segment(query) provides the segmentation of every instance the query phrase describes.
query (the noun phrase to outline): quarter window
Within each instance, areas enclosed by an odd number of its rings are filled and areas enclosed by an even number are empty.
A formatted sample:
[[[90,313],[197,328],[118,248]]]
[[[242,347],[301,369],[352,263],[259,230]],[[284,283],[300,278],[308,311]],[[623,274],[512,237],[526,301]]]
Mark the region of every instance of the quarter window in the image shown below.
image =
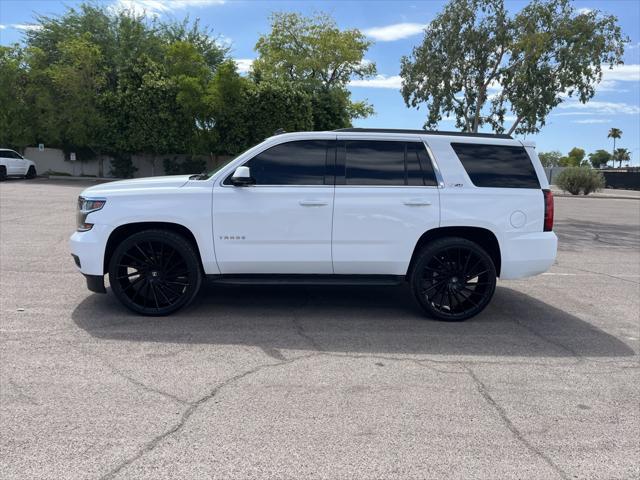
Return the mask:
[[[256,185],[325,185],[325,179],[327,160],[328,142],[324,140],[303,140],[276,145],[260,153],[246,163],[250,170],[251,175],[256,181]],[[230,185],[230,176],[223,182]]]
[[[525,188],[540,188],[539,180],[529,157],[524,147],[463,143],[451,143],[453,148],[474,185],[478,187]]]

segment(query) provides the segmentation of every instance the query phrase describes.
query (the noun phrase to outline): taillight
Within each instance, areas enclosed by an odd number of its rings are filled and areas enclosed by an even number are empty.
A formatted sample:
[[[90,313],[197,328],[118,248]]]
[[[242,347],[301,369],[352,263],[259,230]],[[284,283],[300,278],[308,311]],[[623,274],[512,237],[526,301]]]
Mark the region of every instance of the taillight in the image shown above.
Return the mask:
[[[544,200],[544,204],[545,208],[544,213],[544,222],[543,231],[547,232],[553,230],[554,211],[554,203],[553,194],[551,190],[545,189],[543,190]]]

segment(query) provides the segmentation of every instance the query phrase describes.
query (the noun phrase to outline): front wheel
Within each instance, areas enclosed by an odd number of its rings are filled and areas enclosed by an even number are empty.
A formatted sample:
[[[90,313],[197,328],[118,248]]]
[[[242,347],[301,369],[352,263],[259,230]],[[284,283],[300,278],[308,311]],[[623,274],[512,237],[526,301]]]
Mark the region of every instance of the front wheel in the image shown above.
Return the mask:
[[[25,176],[26,179],[32,179],[36,178],[37,175],[36,170],[34,166],[30,166]]]
[[[478,314],[485,308],[493,296],[496,285],[496,271],[492,259],[483,249],[473,242],[462,238],[449,237],[436,240],[426,246],[420,253],[410,277],[411,287],[418,302],[428,315],[437,319],[447,321],[462,321]]]
[[[194,247],[183,237],[172,232],[161,230],[147,230],[132,235],[124,240],[115,250],[109,262],[109,281],[114,294],[127,308],[144,315],[157,316],[167,315],[189,304],[196,297],[202,281],[202,274],[198,257]]]

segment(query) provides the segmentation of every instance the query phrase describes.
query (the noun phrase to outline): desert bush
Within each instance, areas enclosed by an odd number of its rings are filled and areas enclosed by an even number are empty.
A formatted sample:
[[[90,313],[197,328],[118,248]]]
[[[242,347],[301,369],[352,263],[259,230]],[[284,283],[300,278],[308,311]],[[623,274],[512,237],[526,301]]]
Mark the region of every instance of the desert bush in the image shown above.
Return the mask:
[[[602,189],[605,185],[605,181],[602,173],[593,169],[586,167],[568,167],[557,176],[556,183],[562,190],[567,191],[573,195],[579,195],[581,192],[585,195]]]

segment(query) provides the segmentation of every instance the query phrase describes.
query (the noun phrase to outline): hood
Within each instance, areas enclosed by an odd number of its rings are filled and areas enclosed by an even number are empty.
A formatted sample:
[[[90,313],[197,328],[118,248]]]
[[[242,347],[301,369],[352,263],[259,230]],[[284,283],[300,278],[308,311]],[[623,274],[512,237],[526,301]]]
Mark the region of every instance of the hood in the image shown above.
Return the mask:
[[[121,191],[143,190],[173,188],[178,188],[184,185],[189,179],[191,175],[175,175],[173,176],[162,176],[132,179],[116,181],[101,184],[90,187],[83,191],[83,195],[92,195],[114,193]]]

